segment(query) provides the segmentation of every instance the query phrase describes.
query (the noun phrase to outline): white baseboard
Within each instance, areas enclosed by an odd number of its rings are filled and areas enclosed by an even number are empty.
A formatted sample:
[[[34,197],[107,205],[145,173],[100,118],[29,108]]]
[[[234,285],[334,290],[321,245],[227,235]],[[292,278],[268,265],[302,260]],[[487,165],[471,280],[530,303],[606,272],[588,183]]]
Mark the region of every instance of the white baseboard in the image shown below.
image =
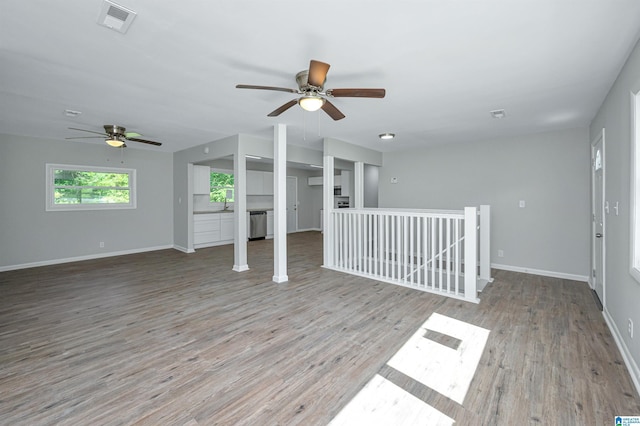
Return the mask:
[[[193,253],[196,251],[193,249],[190,250],[185,247],[180,246],[176,245],[174,245],[173,248],[184,253],[190,254],[188,253]]]
[[[23,269],[67,263],[88,260],[110,257],[154,251],[175,248],[173,245],[164,245],[162,246],[149,247],[143,248],[119,251],[115,252],[102,253],[66,258],[46,260],[46,261],[33,262],[15,265],[9,265],[0,267],[0,272]]]
[[[621,353],[626,366],[629,372],[638,394],[640,394],[640,369],[634,360],[632,355],[616,325],[613,319],[610,315],[605,306],[603,313],[604,318],[613,336],[617,346]]]
[[[550,271],[507,265],[498,264],[492,263],[491,268],[508,271],[526,273],[530,274],[550,277],[555,278],[565,279],[584,282],[588,282],[590,277],[586,276]]]

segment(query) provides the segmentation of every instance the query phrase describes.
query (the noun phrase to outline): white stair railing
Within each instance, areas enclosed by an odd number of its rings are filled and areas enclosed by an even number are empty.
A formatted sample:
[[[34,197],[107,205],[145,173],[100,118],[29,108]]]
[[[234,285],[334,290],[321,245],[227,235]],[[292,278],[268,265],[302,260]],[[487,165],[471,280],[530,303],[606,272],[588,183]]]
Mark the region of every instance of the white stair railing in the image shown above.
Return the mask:
[[[480,264],[480,270],[490,282],[488,259],[488,229],[478,231],[478,208],[468,207],[463,211],[407,210],[383,209],[332,209],[325,231],[331,233],[329,252],[325,259],[330,259],[327,268],[470,301],[477,302],[478,268],[478,238],[481,238],[480,259],[488,265]],[[481,219],[488,218],[489,206],[481,206]]]

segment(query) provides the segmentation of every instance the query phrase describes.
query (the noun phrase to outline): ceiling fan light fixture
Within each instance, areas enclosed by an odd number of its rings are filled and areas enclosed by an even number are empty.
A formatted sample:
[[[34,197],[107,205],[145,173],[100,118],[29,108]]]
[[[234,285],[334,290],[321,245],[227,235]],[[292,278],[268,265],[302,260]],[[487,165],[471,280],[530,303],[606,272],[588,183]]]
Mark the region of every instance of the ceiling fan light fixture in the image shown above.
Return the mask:
[[[325,99],[319,96],[313,95],[302,96],[298,101],[299,105],[305,110],[311,112],[319,110],[325,103]]]
[[[124,142],[116,137],[110,137],[105,140],[105,141],[107,144],[113,147],[120,147],[125,144],[124,143]]]

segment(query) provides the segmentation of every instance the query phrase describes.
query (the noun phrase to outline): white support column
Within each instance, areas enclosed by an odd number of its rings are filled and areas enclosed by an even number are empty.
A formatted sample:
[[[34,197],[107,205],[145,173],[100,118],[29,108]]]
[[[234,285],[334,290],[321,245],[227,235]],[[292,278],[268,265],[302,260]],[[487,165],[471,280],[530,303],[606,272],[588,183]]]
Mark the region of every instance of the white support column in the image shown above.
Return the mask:
[[[362,209],[364,205],[364,162],[354,162],[354,207],[357,209]]]
[[[246,211],[246,159],[241,148],[238,147],[234,155],[234,227],[235,231],[234,236],[234,264],[232,269],[237,272],[249,270],[247,259],[247,236],[248,232],[247,228]]]
[[[273,163],[274,173],[274,269],[273,282],[280,283],[288,281],[287,270],[287,226],[286,185],[287,181],[286,170],[286,160],[287,156],[286,145],[286,125],[282,124],[277,124],[274,128],[274,159]]]
[[[480,261],[480,279],[484,281],[483,286],[492,281],[490,263],[490,205],[480,205],[480,238],[479,247],[480,251],[479,255]]]
[[[467,301],[478,302],[477,293],[477,209],[474,207],[465,207],[465,218],[464,227],[465,231],[464,242],[464,296]]]
[[[333,259],[334,224],[332,220],[332,212],[334,204],[334,156],[325,155],[323,159],[323,226],[324,230],[323,235],[323,265],[327,267],[333,267],[331,259]]]

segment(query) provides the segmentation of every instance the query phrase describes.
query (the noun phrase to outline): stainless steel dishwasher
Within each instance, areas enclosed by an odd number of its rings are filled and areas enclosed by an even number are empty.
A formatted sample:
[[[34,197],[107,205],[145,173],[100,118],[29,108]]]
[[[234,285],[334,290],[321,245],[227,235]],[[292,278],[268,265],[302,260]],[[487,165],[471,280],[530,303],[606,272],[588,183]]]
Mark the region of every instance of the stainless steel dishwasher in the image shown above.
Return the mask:
[[[249,239],[252,240],[263,239],[266,237],[267,227],[267,215],[266,211],[250,211],[250,226]]]

